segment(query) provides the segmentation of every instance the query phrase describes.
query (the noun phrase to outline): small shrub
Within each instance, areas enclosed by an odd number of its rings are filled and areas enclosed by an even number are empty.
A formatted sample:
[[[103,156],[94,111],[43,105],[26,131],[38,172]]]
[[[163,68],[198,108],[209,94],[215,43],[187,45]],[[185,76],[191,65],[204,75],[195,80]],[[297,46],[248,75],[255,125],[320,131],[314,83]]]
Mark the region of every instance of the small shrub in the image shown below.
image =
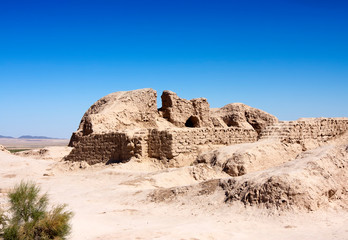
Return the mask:
[[[7,214],[0,211],[0,233],[3,237],[4,240],[50,240],[48,239],[61,240],[66,239],[70,232],[71,228],[69,222],[72,216],[72,212],[68,211],[65,211],[66,205],[59,205],[55,207],[50,211],[47,211],[48,201],[49,203],[47,194],[39,195],[40,189],[34,182],[22,182],[11,191],[9,195],[10,208]]]
[[[0,233],[2,233],[4,228],[7,221],[7,218],[2,209],[0,209]]]
[[[16,153],[29,150],[31,149],[6,149],[11,153]]]

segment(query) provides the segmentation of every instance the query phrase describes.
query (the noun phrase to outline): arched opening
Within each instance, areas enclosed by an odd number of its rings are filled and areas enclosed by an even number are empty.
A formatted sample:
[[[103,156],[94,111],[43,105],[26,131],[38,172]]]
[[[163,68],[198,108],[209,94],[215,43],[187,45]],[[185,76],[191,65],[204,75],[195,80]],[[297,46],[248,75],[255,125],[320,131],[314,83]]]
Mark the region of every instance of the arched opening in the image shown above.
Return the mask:
[[[192,117],[188,118],[185,124],[186,127],[195,128],[193,127],[198,127],[200,126],[199,122],[199,118],[195,116],[190,116]]]
[[[227,116],[223,117],[223,120],[228,127],[239,127],[238,121],[236,117],[233,115],[229,115],[231,116]]]

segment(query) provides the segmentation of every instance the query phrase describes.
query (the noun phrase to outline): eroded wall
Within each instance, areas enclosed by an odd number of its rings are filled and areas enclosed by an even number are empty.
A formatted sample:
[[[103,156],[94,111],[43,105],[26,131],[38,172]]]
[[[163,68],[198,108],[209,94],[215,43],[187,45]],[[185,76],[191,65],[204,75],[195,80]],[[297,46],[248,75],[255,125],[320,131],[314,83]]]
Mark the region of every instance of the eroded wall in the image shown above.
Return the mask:
[[[143,136],[139,134],[139,137],[131,138],[125,133],[119,132],[118,133],[98,134],[94,134],[80,137],[79,141],[69,155],[64,160],[71,161],[85,161],[90,164],[103,163],[107,163],[124,162],[135,156],[140,157],[148,152],[143,149],[147,142],[142,138]]]
[[[163,117],[173,124],[178,127],[213,127],[212,123],[210,119],[210,108],[207,99],[203,98],[199,98],[188,100],[178,97],[176,93],[169,91],[164,91],[161,97],[162,101],[162,106],[160,110]]]
[[[147,157],[161,159],[172,159],[181,154],[189,154],[195,157],[198,153],[198,146],[210,144],[215,145],[227,145],[248,142],[253,142],[257,140],[257,133],[253,130],[234,128],[223,128],[219,129],[213,128],[188,128],[184,129],[178,128],[173,129],[160,130],[156,129],[141,129],[138,131],[130,133],[124,132],[83,136],[73,150],[66,158],[66,160],[73,161],[85,161],[90,164],[101,163],[121,162],[128,161],[131,157],[142,158]]]
[[[320,142],[324,142],[339,136],[348,131],[348,120],[328,119],[316,119],[308,121],[301,121],[281,122],[273,126],[268,127],[258,135],[254,129],[245,129],[236,127],[220,128],[172,128],[161,130],[156,128],[148,129],[139,129],[135,131],[126,131],[113,133],[82,136],[77,144],[70,154],[66,158],[66,160],[73,161],[85,161],[91,164],[100,163],[123,162],[127,161],[133,157],[138,158],[152,158],[169,160],[177,157],[182,154],[186,156],[194,157],[198,155],[200,146],[215,145],[228,145],[258,141],[259,136],[262,139],[267,139],[272,138],[291,143],[301,143],[307,140],[314,140]]]
[[[245,129],[230,127],[232,128],[203,128],[183,129],[179,129],[171,130],[172,138],[172,154],[174,157],[180,154],[197,154],[198,146],[209,145],[207,144],[216,145],[229,145],[241,143],[251,142],[255,142],[257,139],[257,134],[255,130],[249,129]]]
[[[348,120],[344,119],[326,118],[319,118],[317,119],[298,121],[280,122],[272,126],[268,126],[265,130],[260,133],[260,139],[267,139],[271,138],[278,139],[282,141],[286,141],[292,143],[300,143],[307,140],[314,140],[322,142],[329,140],[341,135],[347,131],[348,131]]]

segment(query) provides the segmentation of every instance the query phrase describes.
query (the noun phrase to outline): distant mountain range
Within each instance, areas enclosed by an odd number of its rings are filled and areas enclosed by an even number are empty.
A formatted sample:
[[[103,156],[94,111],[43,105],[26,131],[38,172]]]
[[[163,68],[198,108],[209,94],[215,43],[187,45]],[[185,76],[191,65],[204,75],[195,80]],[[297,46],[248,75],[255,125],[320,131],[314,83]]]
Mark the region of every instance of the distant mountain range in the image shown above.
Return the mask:
[[[24,135],[17,138],[20,139],[60,139],[58,138],[54,138],[43,136],[34,136],[28,135]],[[0,138],[13,138],[15,137],[7,136],[0,135]]]
[[[56,139],[54,138],[43,136],[36,136],[26,135],[22,135],[24,136],[20,136],[19,139]]]
[[[13,138],[15,137],[8,136],[4,136],[0,135],[0,138]]]

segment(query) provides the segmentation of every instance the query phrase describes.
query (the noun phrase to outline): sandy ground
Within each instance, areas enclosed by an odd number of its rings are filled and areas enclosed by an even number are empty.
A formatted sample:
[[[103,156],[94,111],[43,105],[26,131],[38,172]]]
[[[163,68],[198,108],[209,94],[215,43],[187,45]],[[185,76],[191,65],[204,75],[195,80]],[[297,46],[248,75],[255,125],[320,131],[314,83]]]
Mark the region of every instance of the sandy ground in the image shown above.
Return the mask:
[[[0,138],[0,145],[4,146],[8,149],[27,149],[40,148],[50,146],[67,146],[69,142],[69,139],[26,139],[6,138]]]
[[[348,212],[340,209],[321,210],[310,212],[272,212],[252,207],[245,208],[242,204],[223,204],[224,191],[216,191],[209,195],[195,196],[184,196],[177,200],[155,203],[149,196],[154,190],[176,186],[183,186],[197,183],[203,179],[194,177],[194,167],[187,167],[176,169],[166,169],[150,161],[142,162],[130,162],[126,164],[107,166],[82,167],[78,164],[69,164],[55,160],[42,160],[14,155],[0,151],[0,204],[5,207],[7,191],[23,179],[33,180],[39,184],[43,190],[48,192],[52,203],[66,203],[75,214],[72,220],[73,229],[70,239],[213,239],[333,239],[341,240],[348,239]],[[202,167],[203,175],[215,177],[222,173],[214,173],[213,169]],[[59,147],[53,150],[59,152]]]

